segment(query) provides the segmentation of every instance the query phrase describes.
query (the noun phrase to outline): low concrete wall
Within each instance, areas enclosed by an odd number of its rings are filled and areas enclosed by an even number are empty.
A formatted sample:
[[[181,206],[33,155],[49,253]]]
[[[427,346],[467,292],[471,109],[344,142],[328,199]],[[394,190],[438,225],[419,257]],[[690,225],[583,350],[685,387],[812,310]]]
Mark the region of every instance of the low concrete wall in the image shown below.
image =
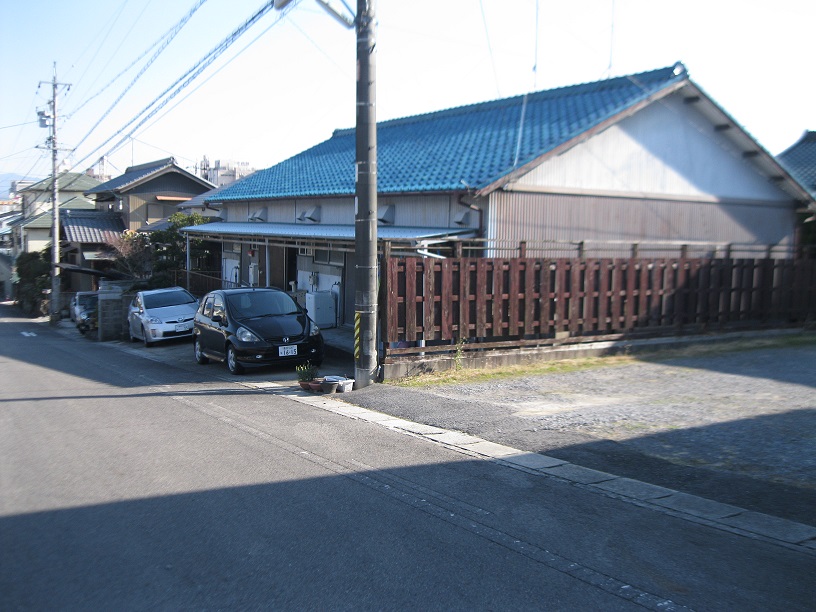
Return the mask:
[[[98,319],[97,340],[104,341],[122,340],[123,336],[123,318],[126,322],[127,308],[131,298],[123,292],[132,285],[132,281],[111,281],[101,280],[98,295]]]
[[[437,357],[422,356],[411,359],[407,358],[394,363],[386,363],[381,366],[381,380],[393,380],[433,372],[447,371],[459,367],[463,369],[487,369],[518,365],[525,365],[550,361],[635,353],[695,345],[716,343],[726,345],[731,342],[790,336],[798,336],[809,331],[813,333],[812,327],[808,326],[804,328],[756,331],[679,337],[669,337],[645,339],[582,343],[530,349],[516,349],[504,351],[494,350],[464,353],[458,358],[449,355]]]

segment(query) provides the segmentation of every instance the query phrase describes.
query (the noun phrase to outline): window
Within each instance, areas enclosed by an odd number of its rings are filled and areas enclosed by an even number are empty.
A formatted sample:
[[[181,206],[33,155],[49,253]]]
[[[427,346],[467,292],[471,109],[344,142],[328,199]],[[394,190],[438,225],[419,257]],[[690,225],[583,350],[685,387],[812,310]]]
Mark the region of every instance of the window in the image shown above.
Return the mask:
[[[212,317],[214,297],[210,295],[202,306],[202,313],[204,317],[210,318]]]
[[[338,266],[342,266],[344,263],[343,253],[339,251],[326,250],[320,249],[314,249],[314,262],[320,264],[329,264]]]
[[[216,295],[214,299],[212,314],[212,316],[221,316],[223,320],[225,317],[224,304],[221,295]]]

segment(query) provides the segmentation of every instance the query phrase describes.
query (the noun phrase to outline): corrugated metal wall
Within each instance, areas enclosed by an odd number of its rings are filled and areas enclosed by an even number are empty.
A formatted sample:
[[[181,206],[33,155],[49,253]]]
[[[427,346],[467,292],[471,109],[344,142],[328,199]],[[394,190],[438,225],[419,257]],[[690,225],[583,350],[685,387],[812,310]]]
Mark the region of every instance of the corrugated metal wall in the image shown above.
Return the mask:
[[[490,199],[487,235],[495,247],[488,256],[507,256],[509,252],[500,252],[502,248],[517,248],[520,241],[526,241],[529,256],[576,256],[576,245],[566,244],[584,241],[590,257],[618,257],[631,255],[631,243],[641,243],[644,256],[677,256],[681,243],[712,243],[711,247],[699,245],[704,252],[690,251],[689,256],[724,256],[723,252],[712,252],[714,243],[733,244],[732,256],[759,256],[766,245],[792,246],[796,219],[793,207],[783,208],[770,204],[766,206],[756,204],[683,202],[666,200],[509,192],[495,192]],[[664,250],[649,250],[649,241],[675,243]],[[538,252],[530,249],[550,249],[550,253]]]

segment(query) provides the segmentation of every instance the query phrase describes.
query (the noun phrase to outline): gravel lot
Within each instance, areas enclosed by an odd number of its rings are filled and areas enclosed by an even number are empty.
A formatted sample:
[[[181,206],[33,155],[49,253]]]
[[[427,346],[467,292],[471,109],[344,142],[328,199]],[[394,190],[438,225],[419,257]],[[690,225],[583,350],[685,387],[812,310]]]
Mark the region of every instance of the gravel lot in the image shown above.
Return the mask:
[[[642,358],[627,361],[609,360],[610,365],[573,371],[463,383],[406,387],[375,385],[347,395],[346,401],[406,418],[464,432],[522,449],[551,455],[579,464],[764,512],[816,525],[816,334],[802,334],[771,347],[745,348],[734,351]]]

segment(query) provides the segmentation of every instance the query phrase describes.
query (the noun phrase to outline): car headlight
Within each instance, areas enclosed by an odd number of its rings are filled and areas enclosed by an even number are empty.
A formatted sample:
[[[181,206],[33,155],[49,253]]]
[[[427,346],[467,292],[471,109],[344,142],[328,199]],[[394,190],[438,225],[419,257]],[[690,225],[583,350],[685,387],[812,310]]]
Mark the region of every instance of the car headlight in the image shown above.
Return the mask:
[[[247,329],[243,327],[239,327],[236,332],[236,337],[243,342],[259,342],[260,340],[257,336]]]
[[[320,329],[318,325],[312,321],[310,319],[310,336],[316,336],[320,334]]]
[[[157,317],[152,316],[148,316],[145,320],[149,323],[154,324],[162,324],[162,320]]]
[[[84,321],[88,319],[88,314],[84,312],[83,311],[80,315],[80,319]]]

